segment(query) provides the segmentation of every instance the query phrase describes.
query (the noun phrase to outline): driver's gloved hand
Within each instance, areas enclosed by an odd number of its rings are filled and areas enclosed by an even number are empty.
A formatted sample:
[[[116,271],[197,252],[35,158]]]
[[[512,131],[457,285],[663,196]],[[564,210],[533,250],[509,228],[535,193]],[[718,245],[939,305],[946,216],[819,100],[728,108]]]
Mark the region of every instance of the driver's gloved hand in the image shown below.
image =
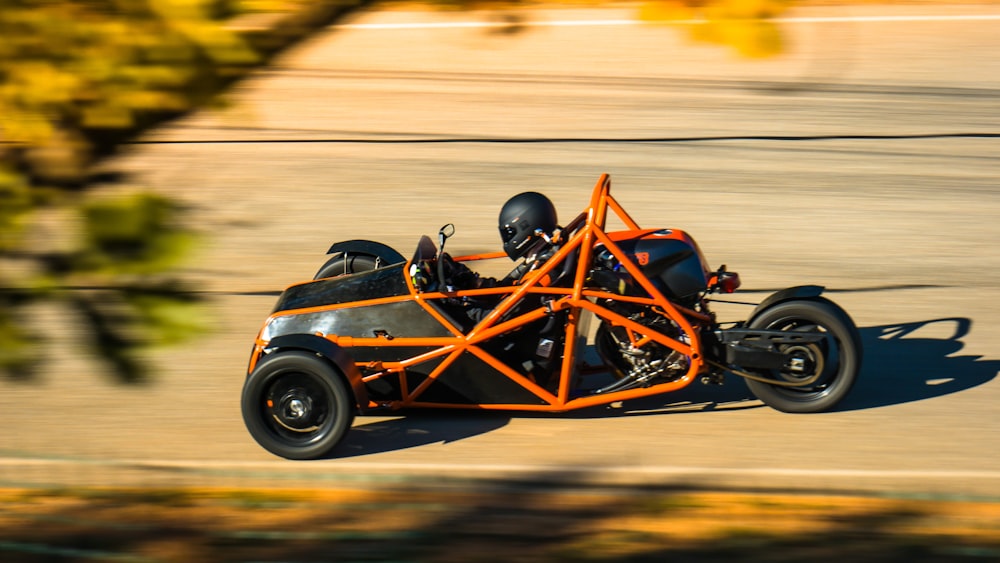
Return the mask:
[[[479,276],[464,264],[453,260],[446,252],[443,256],[445,260],[445,272],[449,282],[452,286],[458,289],[470,289],[478,287]]]

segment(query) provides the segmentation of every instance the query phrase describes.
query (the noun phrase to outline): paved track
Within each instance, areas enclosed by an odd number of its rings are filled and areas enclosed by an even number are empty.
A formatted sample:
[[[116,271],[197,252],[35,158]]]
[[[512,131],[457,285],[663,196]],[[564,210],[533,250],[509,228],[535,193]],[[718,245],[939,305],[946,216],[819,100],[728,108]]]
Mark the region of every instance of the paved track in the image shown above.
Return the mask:
[[[154,385],[124,390],[74,353],[74,336],[85,330],[56,311],[39,311],[67,354],[55,353],[39,386],[1,382],[1,478],[5,482],[105,481],[108,466],[142,483],[151,467],[236,476],[271,475],[317,482],[340,476],[450,473],[459,476],[587,474],[606,481],[671,481],[732,486],[899,491],[1000,496],[1000,383],[1000,251],[1000,23],[996,6],[961,7],[872,7],[799,10],[783,25],[787,51],[774,59],[748,62],[719,47],[688,43],[683,27],[629,24],[630,9],[516,12],[535,24],[510,33],[458,23],[492,21],[487,14],[394,12],[358,15],[350,24],[447,23],[449,27],[343,25],[317,37],[238,90],[231,108],[194,117],[158,133],[121,160],[136,181],[189,202],[208,237],[198,264],[187,273],[211,292],[214,333],[202,342],[158,353]],[[337,459],[302,464],[277,460],[255,445],[241,424],[238,401],[250,341],[283,285],[312,276],[331,240],[377,238],[408,254],[419,236],[450,220],[459,229],[449,248],[455,253],[495,249],[495,215],[506,197],[527,188],[548,192],[567,218],[581,210],[600,172],[612,173],[613,192],[643,225],[681,227],[694,234],[711,261],[741,272],[749,301],[782,287],[811,282],[826,285],[862,328],[867,357],[858,387],[838,412],[804,416],[781,414],[752,401],[740,381],[719,389],[697,387],[640,404],[563,416],[432,413],[405,418],[359,418]],[[722,314],[737,319],[749,309],[731,305]],[[541,25],[592,20],[602,25]]]

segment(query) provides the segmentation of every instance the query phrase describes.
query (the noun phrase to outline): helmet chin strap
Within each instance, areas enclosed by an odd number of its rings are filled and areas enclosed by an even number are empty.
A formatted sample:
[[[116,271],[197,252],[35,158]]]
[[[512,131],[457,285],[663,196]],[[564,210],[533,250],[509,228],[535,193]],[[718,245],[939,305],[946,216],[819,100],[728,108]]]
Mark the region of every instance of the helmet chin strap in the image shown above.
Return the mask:
[[[525,262],[530,263],[536,260],[539,254],[552,245],[552,239],[543,233],[542,233],[537,241],[534,243],[526,254]],[[537,232],[541,232],[540,228]]]
[[[534,235],[539,237],[543,239],[547,244],[552,244],[552,240],[548,234],[544,232],[541,228],[537,228],[534,232]]]

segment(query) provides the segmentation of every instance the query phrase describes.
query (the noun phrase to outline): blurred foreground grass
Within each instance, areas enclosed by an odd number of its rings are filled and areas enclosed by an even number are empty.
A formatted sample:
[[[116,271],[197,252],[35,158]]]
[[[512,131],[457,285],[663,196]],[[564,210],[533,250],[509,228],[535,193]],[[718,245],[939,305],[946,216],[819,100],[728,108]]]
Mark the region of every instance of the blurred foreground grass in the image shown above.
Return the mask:
[[[1000,503],[833,496],[701,492],[677,490],[527,488],[498,484],[481,492],[405,489],[374,491],[272,491],[241,489],[92,489],[70,490],[0,489],[0,559],[22,561],[407,561],[436,562],[507,561],[840,561],[865,562],[994,561],[1000,559]]]

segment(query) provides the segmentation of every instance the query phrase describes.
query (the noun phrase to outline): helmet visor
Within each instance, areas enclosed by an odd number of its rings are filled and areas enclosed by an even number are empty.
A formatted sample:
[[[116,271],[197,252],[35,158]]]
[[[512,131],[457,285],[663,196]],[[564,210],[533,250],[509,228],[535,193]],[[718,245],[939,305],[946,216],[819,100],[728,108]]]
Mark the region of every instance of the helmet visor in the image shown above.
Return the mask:
[[[510,225],[505,225],[499,228],[501,239],[503,243],[507,243],[513,239],[517,233],[516,229]]]

